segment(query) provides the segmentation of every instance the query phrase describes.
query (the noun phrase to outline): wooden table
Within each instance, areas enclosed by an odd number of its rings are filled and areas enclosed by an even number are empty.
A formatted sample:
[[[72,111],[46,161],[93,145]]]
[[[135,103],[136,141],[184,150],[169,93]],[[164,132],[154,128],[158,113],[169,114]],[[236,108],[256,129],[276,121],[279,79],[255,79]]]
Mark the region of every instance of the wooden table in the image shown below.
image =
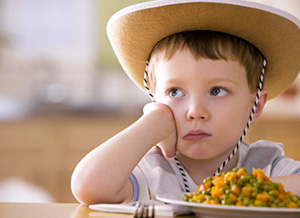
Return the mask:
[[[109,213],[94,211],[83,205],[77,204],[55,203],[46,204],[44,203],[0,203],[0,217],[3,218],[21,218],[19,217],[26,218],[132,218],[132,214],[125,214]],[[195,216],[179,216],[182,218],[192,218]]]

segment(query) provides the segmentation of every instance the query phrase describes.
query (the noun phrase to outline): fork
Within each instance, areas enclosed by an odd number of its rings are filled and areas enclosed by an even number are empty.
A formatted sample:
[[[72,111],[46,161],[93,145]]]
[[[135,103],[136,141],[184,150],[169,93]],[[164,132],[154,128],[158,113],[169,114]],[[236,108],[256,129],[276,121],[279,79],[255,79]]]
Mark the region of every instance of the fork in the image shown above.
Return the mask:
[[[154,204],[151,204],[149,205],[145,203],[139,202],[136,205],[136,209],[134,214],[133,217],[134,218],[153,218],[155,217],[155,213]]]

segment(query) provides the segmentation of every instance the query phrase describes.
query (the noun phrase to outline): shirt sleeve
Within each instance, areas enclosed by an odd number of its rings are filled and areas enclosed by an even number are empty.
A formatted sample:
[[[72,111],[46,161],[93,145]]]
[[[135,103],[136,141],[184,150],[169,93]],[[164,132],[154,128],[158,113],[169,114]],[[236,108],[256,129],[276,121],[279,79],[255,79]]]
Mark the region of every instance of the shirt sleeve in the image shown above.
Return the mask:
[[[300,174],[300,169],[294,173],[295,174]]]
[[[131,181],[133,188],[133,196],[132,200],[136,201],[139,200],[150,200],[150,192],[148,183],[147,179],[142,170],[141,170],[139,165],[138,164],[134,170],[133,170],[131,178],[132,179]]]
[[[292,159],[285,156],[283,146],[281,143],[277,143],[261,140],[254,143],[245,150],[242,159],[244,160],[239,160],[242,166],[246,168],[247,172],[251,172],[253,168],[258,168],[262,169],[267,176],[272,177],[286,176],[294,174],[300,173],[300,162]]]
[[[133,193],[132,200],[130,201],[134,202],[138,200],[139,190],[137,181],[133,174],[132,173],[129,177],[130,180],[132,185],[133,191]]]

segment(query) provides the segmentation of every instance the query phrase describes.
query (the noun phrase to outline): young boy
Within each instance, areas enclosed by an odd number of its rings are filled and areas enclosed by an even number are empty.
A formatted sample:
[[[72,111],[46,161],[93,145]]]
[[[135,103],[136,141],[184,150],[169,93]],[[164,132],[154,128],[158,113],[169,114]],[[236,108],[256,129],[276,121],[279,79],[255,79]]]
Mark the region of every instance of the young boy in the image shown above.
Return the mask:
[[[267,97],[272,98],[278,95],[288,88],[299,72],[300,46],[299,21],[294,17],[282,11],[252,2],[234,0],[225,2],[216,1],[182,0],[177,1],[164,0],[138,4],[120,11],[111,18],[108,24],[108,35],[117,56],[126,73],[140,87],[145,86],[154,102],[146,105],[143,114],[136,122],[95,149],[82,159],[74,171],[72,179],[72,192],[79,202],[89,204],[108,202],[115,203],[149,199],[155,199],[156,194],[194,192],[203,179],[220,171],[228,171],[235,167],[244,167],[251,173],[252,167],[260,168],[274,181],[283,183],[286,189],[300,195],[300,188],[297,181],[300,177],[300,162],[285,157],[281,144],[264,141],[259,141],[249,146],[242,141],[251,121],[255,121],[262,113]]]

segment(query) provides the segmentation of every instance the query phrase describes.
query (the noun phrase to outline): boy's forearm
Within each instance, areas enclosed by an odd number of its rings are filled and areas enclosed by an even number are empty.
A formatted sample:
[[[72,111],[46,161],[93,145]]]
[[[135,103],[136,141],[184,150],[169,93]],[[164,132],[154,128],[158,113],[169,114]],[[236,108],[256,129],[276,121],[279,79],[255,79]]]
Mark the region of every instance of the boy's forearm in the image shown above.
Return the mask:
[[[294,194],[300,196],[300,188],[299,184],[300,178],[300,174],[296,174],[294,175],[278,177],[274,177],[270,178],[273,182],[282,183],[285,189],[285,191],[289,191]]]
[[[90,204],[90,203],[113,202],[118,202],[128,200],[132,191],[129,186],[129,180],[128,178],[134,168],[140,160],[150,148],[161,140],[164,135],[161,130],[159,124],[161,125],[161,119],[157,119],[162,115],[156,114],[148,114],[143,116],[133,124],[98,147],[88,154],[78,165],[73,173],[72,182],[72,190],[77,199],[83,203]]]
[[[122,201],[123,196],[119,196],[118,194],[124,187],[133,168],[147,151],[151,145],[147,146],[145,140],[143,144],[144,133],[142,133],[143,127],[143,120],[139,120],[135,123],[96,148],[80,161],[73,174],[72,181],[72,188],[74,194],[80,202],[88,204],[95,203],[107,202],[111,201],[110,196],[117,201]]]

